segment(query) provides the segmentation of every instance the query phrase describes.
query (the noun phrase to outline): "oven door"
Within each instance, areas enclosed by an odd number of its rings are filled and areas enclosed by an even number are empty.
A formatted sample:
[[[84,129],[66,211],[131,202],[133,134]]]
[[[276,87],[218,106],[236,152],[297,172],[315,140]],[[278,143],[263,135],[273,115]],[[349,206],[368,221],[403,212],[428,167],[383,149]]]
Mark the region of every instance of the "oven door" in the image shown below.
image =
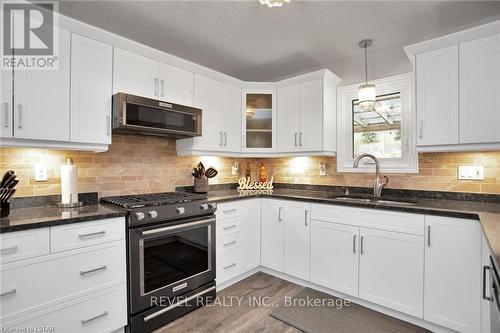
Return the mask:
[[[211,215],[202,218],[192,219],[129,230],[129,264],[130,286],[130,309],[133,314],[156,306],[162,299],[175,297],[186,293],[214,280],[215,280],[215,217]]]

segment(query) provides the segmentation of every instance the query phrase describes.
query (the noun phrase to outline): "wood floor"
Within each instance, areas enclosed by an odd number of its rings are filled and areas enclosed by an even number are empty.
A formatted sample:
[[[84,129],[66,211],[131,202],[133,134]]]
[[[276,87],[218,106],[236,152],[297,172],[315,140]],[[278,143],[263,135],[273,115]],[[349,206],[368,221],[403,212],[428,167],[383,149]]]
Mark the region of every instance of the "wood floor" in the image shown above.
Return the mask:
[[[300,331],[268,315],[281,304],[285,296],[295,296],[303,287],[267,274],[259,272],[236,284],[221,291],[217,295],[219,300],[225,300],[225,304],[221,303],[200,308],[155,331],[155,333],[188,332],[272,332],[295,333]],[[400,332],[427,332],[427,331],[401,321],[401,327]],[[253,300],[260,300],[265,304],[257,305]]]

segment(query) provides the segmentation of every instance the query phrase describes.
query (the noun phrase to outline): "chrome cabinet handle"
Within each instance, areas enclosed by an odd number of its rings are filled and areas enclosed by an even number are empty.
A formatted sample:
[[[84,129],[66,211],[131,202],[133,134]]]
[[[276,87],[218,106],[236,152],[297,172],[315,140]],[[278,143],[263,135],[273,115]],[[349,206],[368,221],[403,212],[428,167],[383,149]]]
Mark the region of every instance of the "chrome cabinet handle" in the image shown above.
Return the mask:
[[[309,222],[308,224],[308,210],[305,210],[305,215],[304,213],[305,217],[305,226],[308,226]]]
[[[22,111],[22,104],[18,104],[18,128],[21,129],[22,129],[23,124],[22,113],[23,109]]]
[[[423,137],[423,120],[420,121],[419,132],[419,138],[422,139]]]
[[[298,144],[297,145],[297,141],[298,133],[296,132],[295,131],[294,144],[296,148]]]
[[[107,136],[109,136],[110,135],[111,121],[110,115],[107,115],[106,118],[106,126]]]
[[[236,263],[232,263],[232,264],[225,266],[223,266],[223,270],[224,268],[225,270],[233,267],[236,266]]]
[[[490,266],[486,265],[484,266],[483,267],[483,278],[482,293],[482,297],[484,300],[493,301],[493,297],[491,296],[486,296],[486,288],[487,290],[486,277],[488,273],[489,275]]]
[[[158,96],[158,80],[156,77],[154,80],[154,96]]]
[[[356,253],[356,235],[353,235],[353,246],[352,244],[353,248],[353,253]]]
[[[108,315],[108,311],[104,311],[104,312],[91,318],[86,319],[82,319],[81,322],[82,325],[85,325],[91,322],[96,320],[107,316]]]
[[[4,126],[5,128],[9,128],[9,104],[8,102],[4,102]]]
[[[360,253],[363,254],[364,254],[364,246],[363,248],[364,242],[364,236],[361,236],[360,239]]]
[[[303,146],[302,139],[303,134],[301,131],[299,134],[299,146]]]
[[[0,251],[1,254],[13,253],[17,251],[18,250],[18,246],[16,245],[14,245],[6,248],[2,248]]]
[[[84,234],[79,234],[78,237],[81,238],[85,238],[89,237],[105,235],[106,231],[103,230],[103,231],[96,232]]]
[[[225,243],[223,243],[223,246],[226,247],[231,246],[235,244],[236,244],[236,240],[233,240],[233,241]]]
[[[284,207],[279,207],[278,215],[278,219],[280,223],[283,219],[283,214],[282,216],[283,208]]]
[[[427,244],[429,248],[431,245],[431,227],[429,224],[427,228],[428,233],[427,238]]]
[[[11,295],[16,294],[17,290],[15,289],[16,288],[12,289],[8,291],[4,292],[0,294],[0,297],[3,297]]]
[[[220,133],[219,131],[220,141],[219,145],[222,146],[223,146],[223,132],[221,131]]]
[[[223,211],[224,214],[228,214],[236,212],[238,210],[235,208],[232,209],[224,210]]]
[[[163,78],[160,82],[161,88],[161,97],[164,97],[164,82]]]
[[[103,265],[103,266],[96,268],[85,271],[80,271],[80,275],[85,276],[85,275],[97,272],[102,271],[107,269],[107,265]]]
[[[224,146],[227,146],[227,132],[224,132]]]
[[[223,230],[231,230],[237,227],[237,225],[235,224],[232,225],[223,227]]]

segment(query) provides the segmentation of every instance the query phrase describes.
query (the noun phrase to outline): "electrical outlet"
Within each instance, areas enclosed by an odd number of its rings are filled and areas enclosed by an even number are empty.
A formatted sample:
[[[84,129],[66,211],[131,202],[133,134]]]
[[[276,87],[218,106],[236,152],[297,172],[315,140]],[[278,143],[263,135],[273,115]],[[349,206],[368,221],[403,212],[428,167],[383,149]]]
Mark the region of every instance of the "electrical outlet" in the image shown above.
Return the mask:
[[[234,162],[233,167],[232,165],[231,172],[232,176],[236,176],[239,170],[239,164],[238,162]]]
[[[35,181],[47,181],[48,178],[47,173],[47,166],[43,164],[36,164],[34,167],[35,177]]]
[[[326,176],[326,166],[324,162],[320,162],[319,165],[319,170],[320,172],[319,171],[320,176]]]
[[[461,180],[484,180],[484,167],[482,166],[459,166],[458,169],[458,179]]]

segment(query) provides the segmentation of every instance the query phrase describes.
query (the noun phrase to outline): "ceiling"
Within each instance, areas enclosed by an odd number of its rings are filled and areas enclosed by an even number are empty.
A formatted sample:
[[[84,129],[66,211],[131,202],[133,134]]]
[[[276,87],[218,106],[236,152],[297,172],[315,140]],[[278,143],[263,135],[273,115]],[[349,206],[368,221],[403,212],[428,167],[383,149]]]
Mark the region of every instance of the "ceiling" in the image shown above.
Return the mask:
[[[410,65],[403,50],[404,46],[500,18],[500,1],[301,1],[295,0],[281,8],[268,8],[259,4],[257,0],[243,1],[60,1],[61,13],[174,55],[246,81],[273,81],[317,69],[328,68],[342,77],[344,84],[358,82],[364,79],[362,50],[358,46],[359,41],[366,38],[373,38],[374,44],[369,50],[369,78],[374,79],[410,71]]]

